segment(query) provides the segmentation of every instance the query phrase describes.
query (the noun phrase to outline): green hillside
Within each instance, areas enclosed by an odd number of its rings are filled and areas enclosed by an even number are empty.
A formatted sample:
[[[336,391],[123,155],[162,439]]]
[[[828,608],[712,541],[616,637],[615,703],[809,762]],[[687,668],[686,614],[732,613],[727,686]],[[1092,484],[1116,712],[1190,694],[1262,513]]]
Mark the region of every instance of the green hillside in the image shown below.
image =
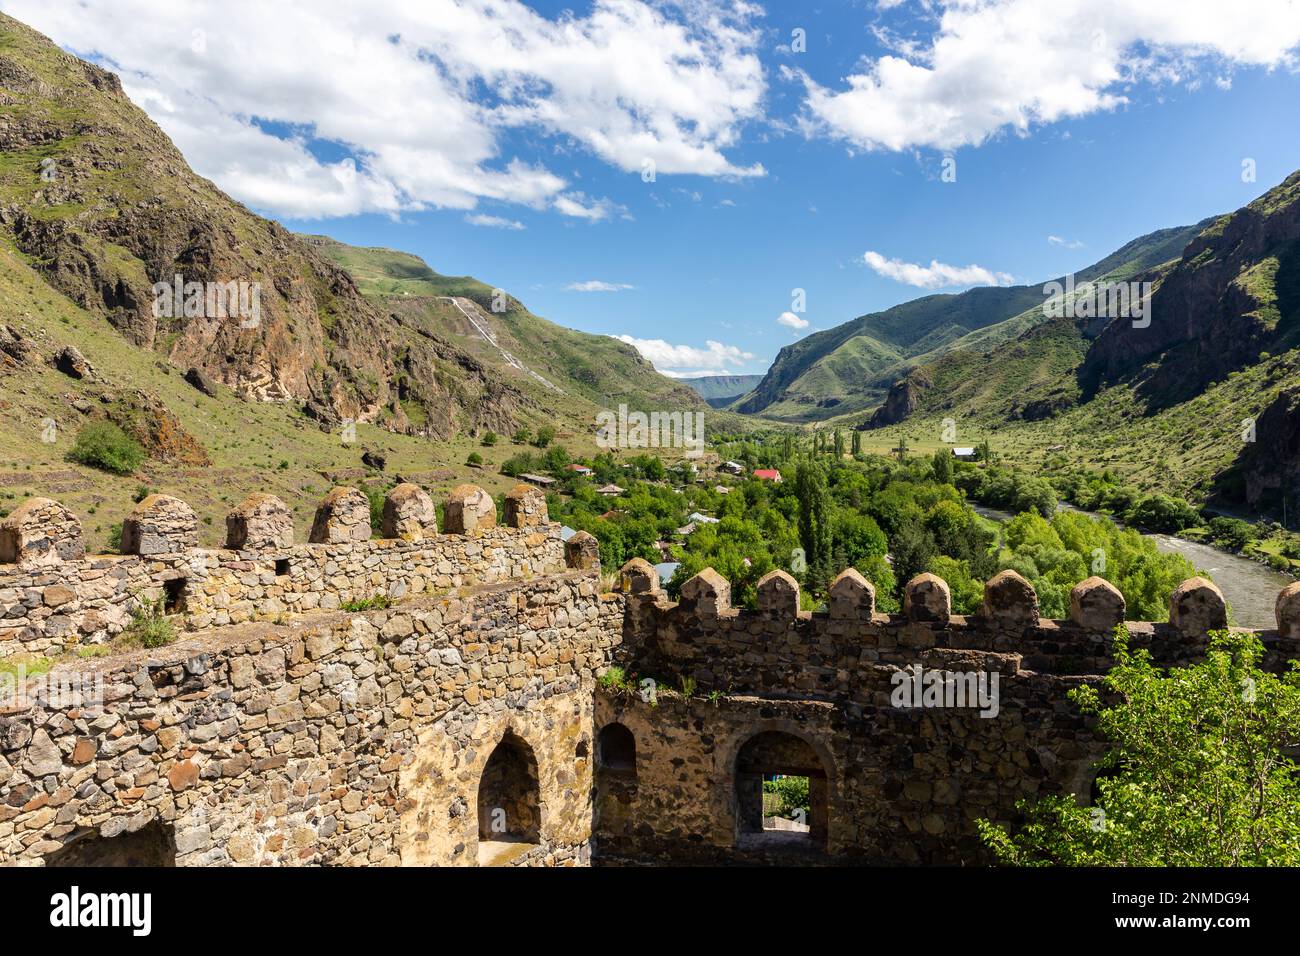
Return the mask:
[[[762,382],[734,407],[741,411],[792,422],[812,422],[870,410],[883,401],[889,386],[912,368],[933,362],[952,351],[987,351],[1047,320],[1043,313],[1043,285],[975,288],[959,294],[926,296],[807,337],[783,349]],[[1135,240],[1076,274],[1076,282],[1126,279],[1176,257],[1205,224],[1160,230]]]

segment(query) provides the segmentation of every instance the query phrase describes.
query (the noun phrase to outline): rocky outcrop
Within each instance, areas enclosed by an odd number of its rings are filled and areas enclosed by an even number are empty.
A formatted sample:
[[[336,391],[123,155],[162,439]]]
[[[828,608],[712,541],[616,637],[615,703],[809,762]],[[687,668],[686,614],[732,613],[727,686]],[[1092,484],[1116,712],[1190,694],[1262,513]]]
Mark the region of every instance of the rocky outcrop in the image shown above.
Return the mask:
[[[920,405],[924,392],[932,386],[932,380],[924,369],[917,369],[891,386],[884,404],[875,411],[865,426],[868,429],[875,429],[902,422]]]
[[[421,406],[427,414],[418,430],[441,440],[480,427],[509,433],[526,401],[519,390],[486,368],[458,375],[468,357],[451,344],[408,329],[363,297],[350,275],[279,225],[256,216],[195,174],[160,129],[125,99],[116,76],[66,53],[12,18],[0,16],[0,29],[15,85],[4,87],[15,109],[0,121],[0,141],[7,153],[60,145],[43,187],[0,208],[0,226],[49,283],[86,311],[103,317],[132,345],[162,352],[197,388],[212,395],[218,383],[253,401],[301,401],[325,429],[346,420],[377,423],[397,431],[415,430],[404,407]],[[69,354],[56,363],[66,373],[85,379],[89,367]],[[76,216],[50,215],[53,205],[76,205]]]
[[[1256,361],[1262,351],[1270,351],[1279,335],[1279,303],[1277,293],[1283,276],[1300,268],[1300,171],[1253,203],[1215,222],[1188,244],[1178,264],[1160,281],[1152,296],[1147,319],[1113,318],[1091,346],[1078,376],[1087,394],[1155,361],[1155,368],[1145,373],[1139,391],[1156,404],[1170,404],[1200,393],[1206,385]]]

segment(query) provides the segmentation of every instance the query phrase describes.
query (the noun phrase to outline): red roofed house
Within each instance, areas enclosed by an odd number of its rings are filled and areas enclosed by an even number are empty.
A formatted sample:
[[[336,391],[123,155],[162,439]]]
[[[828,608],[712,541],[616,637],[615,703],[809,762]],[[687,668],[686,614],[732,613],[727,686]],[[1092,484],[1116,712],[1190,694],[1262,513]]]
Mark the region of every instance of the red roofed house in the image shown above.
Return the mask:
[[[779,484],[782,480],[780,472],[776,469],[755,469],[753,473],[754,477],[760,480],[768,480]]]

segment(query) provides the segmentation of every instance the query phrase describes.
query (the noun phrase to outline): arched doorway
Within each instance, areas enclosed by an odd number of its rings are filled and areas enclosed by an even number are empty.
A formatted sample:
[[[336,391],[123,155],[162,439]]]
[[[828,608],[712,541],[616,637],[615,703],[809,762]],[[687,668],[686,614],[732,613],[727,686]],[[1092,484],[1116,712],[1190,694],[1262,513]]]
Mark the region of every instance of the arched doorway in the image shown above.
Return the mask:
[[[829,777],[822,759],[811,744],[796,735],[784,731],[771,730],[761,732],[748,739],[737,753],[735,769],[735,812],[738,848],[825,850],[827,843],[829,816]]]
[[[539,777],[537,762],[532,749],[523,739],[511,731],[507,732],[489,757],[480,779],[477,803],[480,865],[500,865],[506,863],[540,843],[541,822]]]

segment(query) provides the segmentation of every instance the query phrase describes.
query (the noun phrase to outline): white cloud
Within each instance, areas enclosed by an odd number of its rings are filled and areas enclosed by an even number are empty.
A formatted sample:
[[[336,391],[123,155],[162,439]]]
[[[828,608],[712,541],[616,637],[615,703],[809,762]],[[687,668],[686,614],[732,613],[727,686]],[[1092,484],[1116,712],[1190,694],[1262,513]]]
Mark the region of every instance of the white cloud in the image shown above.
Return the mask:
[[[593,221],[599,221],[609,218],[616,210],[621,212],[622,208],[605,199],[591,200],[583,192],[574,192],[556,197],[552,204],[557,211],[566,216]]]
[[[567,291],[584,292],[615,292],[635,289],[633,285],[621,283],[611,283],[598,280],[587,280],[589,281],[571,283],[565,287]]]
[[[1190,82],[1205,64],[1217,70],[1221,86],[1233,67],[1295,68],[1300,35],[1300,5],[1291,0],[1143,0],[1142,4],[1113,0],[942,0],[938,28],[927,46],[901,48],[871,61],[846,79],[847,88],[827,88],[801,71],[782,66],[782,75],[803,83],[806,96],[802,126],[807,135],[824,133],[863,148],[897,150],[923,146],[946,150],[982,143],[1005,128],[1025,135],[1032,127],[1122,106],[1133,83]]]
[[[785,311],[776,320],[778,324],[796,330],[806,329],[810,324],[808,321],[801,318],[793,312]]]
[[[633,346],[663,374],[673,377],[692,377],[715,374],[735,374],[735,369],[727,366],[741,366],[754,359],[754,355],[737,347],[710,340],[706,341],[706,348],[684,345],[674,345],[662,339],[641,339],[628,335],[613,336],[623,342]]]
[[[924,289],[934,289],[952,286],[1009,285],[1015,280],[1012,275],[1002,272],[995,272],[978,265],[955,266],[932,260],[928,266],[887,258],[874,251],[867,251],[862,258],[867,266],[880,275],[905,284]]]
[[[1082,248],[1084,244],[1080,241],[1067,239],[1056,235],[1048,235],[1047,240],[1050,244],[1064,247],[1068,249],[1074,250]]]
[[[727,158],[747,122],[761,118],[766,81],[757,53],[759,12],[751,5],[699,0],[670,5],[646,0],[596,0],[584,17],[568,13],[550,20],[519,0],[371,0],[362,7],[349,0],[85,0],[69,5],[38,0],[2,0],[3,9],[68,48],[120,72],[129,95],[171,136],[198,172],[253,206],[294,217],[332,217],[367,212],[398,213],[438,206],[471,211],[484,198],[595,219],[610,215],[608,202],[565,194],[567,180],[533,161],[508,154],[507,139],[514,129],[543,134],[559,145],[574,143],[618,170],[637,172],[648,158],[661,173],[735,177],[764,175],[761,165],[740,165]]]
[[[493,215],[479,214],[472,214],[465,217],[465,221],[472,225],[484,227],[504,229],[514,231],[522,231],[527,227],[521,222]]]

